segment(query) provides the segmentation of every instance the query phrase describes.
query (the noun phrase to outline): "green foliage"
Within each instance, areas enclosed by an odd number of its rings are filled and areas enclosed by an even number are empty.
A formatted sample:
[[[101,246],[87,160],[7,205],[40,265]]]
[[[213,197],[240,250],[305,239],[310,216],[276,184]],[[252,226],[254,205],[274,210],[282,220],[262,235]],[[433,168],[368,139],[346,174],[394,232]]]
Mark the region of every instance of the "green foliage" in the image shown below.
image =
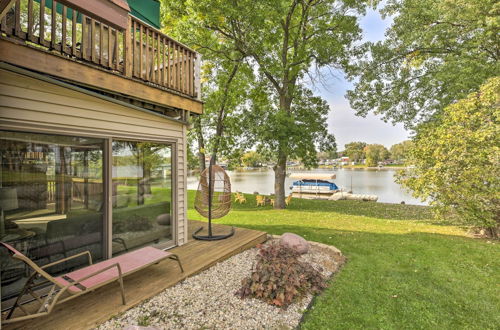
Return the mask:
[[[242,286],[236,294],[241,298],[252,297],[266,301],[267,303],[281,307],[286,307],[304,295],[308,293],[316,294],[326,288],[326,281],[319,271],[315,269],[309,264],[299,260],[300,254],[294,250],[276,243],[272,243],[268,245],[261,247],[257,259],[256,265],[250,277],[243,279]]]
[[[236,52],[232,43],[223,42],[212,30],[203,28],[200,24],[203,20],[205,13],[196,13],[199,4],[180,0],[178,1],[162,1],[162,10],[161,17],[165,32],[177,38],[196,50],[202,55],[203,61],[201,71],[202,93],[202,99],[204,103],[204,114],[192,119],[193,129],[189,131],[190,138],[198,148],[197,152],[206,155],[216,154],[219,158],[224,158],[230,162],[238,160],[245,148],[245,126],[241,114],[248,106],[249,93],[254,76],[251,66]]]
[[[199,164],[198,159],[196,155],[193,151],[193,142],[192,138],[190,139],[188,139],[187,152],[187,164],[188,170],[193,170],[197,168],[198,168]]]
[[[261,166],[261,164],[265,162],[265,158],[259,153],[255,151],[250,151],[242,155],[241,160],[242,165],[248,167],[256,167]]]
[[[365,150],[364,150],[367,145],[366,143],[362,142],[351,142],[347,144],[345,144],[345,148],[344,153],[351,161],[359,162],[360,160],[365,159]]]
[[[440,216],[457,216],[471,225],[495,229],[500,223],[500,78],[498,77],[490,80],[480,88],[479,92],[473,93],[466,98],[449,106],[433,121],[421,126],[418,130],[407,161],[415,167],[401,173],[399,180],[402,184],[411,189],[416,197],[430,200]]]
[[[406,160],[410,149],[412,148],[413,144],[412,140],[408,140],[401,142],[402,143],[394,144],[390,149],[390,157],[394,160],[401,161]]]
[[[319,97],[313,95],[310,90],[301,88],[296,91],[297,98],[293,102],[288,112],[277,109],[273,110],[272,101],[267,93],[260,89],[256,89],[252,95],[252,109],[245,114],[246,122],[253,123],[247,127],[249,134],[249,140],[258,145],[258,151],[271,157],[276,154],[276,150],[281,150],[286,154],[288,159],[300,159],[306,167],[314,167],[317,163],[317,149],[325,151],[336,151],[335,137],[329,133],[326,125],[328,113],[330,109],[326,101]]]
[[[117,221],[113,222],[113,233],[116,234],[131,232],[147,231],[153,228],[152,222],[146,217],[135,214],[122,221]]]
[[[244,147],[244,143],[243,139],[245,132],[244,118],[242,118],[242,114],[248,107],[247,101],[249,97],[249,91],[253,77],[250,67],[244,63],[240,62],[236,62],[209,56],[204,53],[203,78],[203,89],[204,113],[200,118],[201,122],[200,127],[204,135],[205,143],[205,153],[210,153],[217,152],[218,156],[228,158],[234,158],[238,156],[240,149]]]
[[[369,145],[368,145],[364,148],[364,152],[366,156],[366,165],[370,167],[378,166],[378,163],[389,158],[389,152],[383,145],[377,144],[371,144]]]
[[[500,3],[496,0],[389,0],[382,12],[385,16],[394,17],[394,22],[386,34],[386,40],[375,43],[368,43],[363,46],[359,59],[348,71],[350,77],[356,78],[355,89],[348,92],[351,105],[358,115],[364,116],[371,111],[382,115],[384,119],[404,123],[408,128],[427,120],[453,102],[476,90],[488,78],[500,75],[500,66],[498,61],[500,52]]]
[[[147,327],[149,326],[151,321],[151,317],[148,315],[143,314],[143,315],[138,316],[137,321],[138,326],[143,327]]]

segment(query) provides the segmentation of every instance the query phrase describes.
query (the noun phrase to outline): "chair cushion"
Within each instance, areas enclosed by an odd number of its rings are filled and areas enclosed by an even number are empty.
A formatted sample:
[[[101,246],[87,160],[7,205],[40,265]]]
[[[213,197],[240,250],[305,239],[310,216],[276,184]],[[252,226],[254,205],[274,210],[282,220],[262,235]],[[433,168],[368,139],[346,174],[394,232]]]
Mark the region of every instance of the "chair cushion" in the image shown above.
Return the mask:
[[[67,285],[70,283],[64,278],[68,278],[76,282],[80,279],[116,263],[120,264],[123,276],[128,275],[148,266],[158,262],[172,255],[171,253],[152,247],[145,247],[86,267],[80,269],[58,277],[56,279],[60,284]],[[104,284],[118,278],[118,269],[114,267],[80,282],[86,288],[90,288]],[[79,291],[79,289],[75,287],[71,287],[72,290]]]

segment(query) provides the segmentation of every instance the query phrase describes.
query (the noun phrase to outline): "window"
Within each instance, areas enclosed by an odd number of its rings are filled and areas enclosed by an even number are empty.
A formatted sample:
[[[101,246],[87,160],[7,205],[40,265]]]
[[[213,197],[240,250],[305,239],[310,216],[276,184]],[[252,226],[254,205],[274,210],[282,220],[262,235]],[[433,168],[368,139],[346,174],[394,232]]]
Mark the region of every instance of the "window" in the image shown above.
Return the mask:
[[[173,245],[172,180],[172,144],[131,141],[113,141],[110,149],[112,178],[109,190],[105,189],[104,166],[106,139],[18,132],[0,131],[0,240],[13,246],[40,266],[89,250],[94,261],[105,259],[107,253],[118,254],[149,245],[164,248]],[[24,264],[11,258],[4,248],[0,248],[0,258],[2,302],[18,295],[26,280],[29,273]],[[48,272],[56,276],[87,265],[87,258],[82,256],[49,268]],[[112,203],[111,233],[104,230],[107,199]],[[111,240],[112,251],[105,250]],[[111,200],[104,195],[107,190],[111,195]]]
[[[159,247],[164,247],[171,243],[173,230],[172,203],[172,149],[170,144],[147,142],[121,141],[113,141],[112,148],[112,200],[113,206],[112,219],[112,249],[113,255],[147,245],[155,245]]]
[[[10,244],[40,265],[43,265],[88,250],[96,261],[103,258],[104,199],[103,168],[104,140],[93,138],[16,132],[0,131],[0,241]],[[5,249],[0,248],[0,257],[2,300],[16,296],[26,280],[27,270],[23,264],[7,257]],[[56,275],[86,265],[86,258],[78,258],[47,269],[51,274]]]

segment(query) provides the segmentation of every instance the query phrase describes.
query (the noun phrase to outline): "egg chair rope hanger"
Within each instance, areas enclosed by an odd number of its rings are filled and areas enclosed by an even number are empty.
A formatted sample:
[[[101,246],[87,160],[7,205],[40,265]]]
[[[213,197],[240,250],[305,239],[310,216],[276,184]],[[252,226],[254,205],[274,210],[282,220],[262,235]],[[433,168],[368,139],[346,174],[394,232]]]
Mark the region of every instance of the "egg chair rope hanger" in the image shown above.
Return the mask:
[[[202,171],[195,199],[195,208],[201,216],[208,218],[208,235],[197,235],[204,229],[201,227],[193,233],[192,237],[199,240],[206,240],[208,241],[226,239],[234,235],[234,227],[232,227],[230,233],[226,234],[214,235],[212,228],[212,219],[220,218],[226,215],[229,211],[231,207],[231,186],[229,177],[223,168],[215,164],[215,157],[212,157],[208,168]]]

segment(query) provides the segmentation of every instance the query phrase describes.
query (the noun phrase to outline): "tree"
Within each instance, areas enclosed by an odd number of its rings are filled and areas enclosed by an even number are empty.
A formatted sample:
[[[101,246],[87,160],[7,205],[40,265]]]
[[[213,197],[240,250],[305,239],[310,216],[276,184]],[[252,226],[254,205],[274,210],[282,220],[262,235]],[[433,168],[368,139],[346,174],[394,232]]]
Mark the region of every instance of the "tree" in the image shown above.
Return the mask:
[[[273,143],[267,143],[262,137],[270,135],[260,129],[256,131],[262,134],[259,139],[274,151],[277,159],[275,169],[275,208],[284,208],[286,165],[288,157],[292,154],[308,156],[311,150],[300,150],[304,146],[308,147],[315,144],[320,136],[314,132],[301,135],[315,139],[296,143],[296,138],[288,133],[297,132],[299,124],[309,130],[307,121],[299,123],[295,120],[292,108],[295,102],[297,110],[301,107],[298,95],[306,93],[301,87],[305,75],[312,72],[311,68],[329,66],[341,68],[347,65],[354,41],[360,38],[360,31],[357,24],[356,13],[364,11],[365,3],[360,1],[306,0],[221,1],[217,2],[205,0],[195,1],[165,1],[169,12],[180,12],[181,22],[204,31],[212,37],[200,42],[202,47],[209,49],[219,56],[231,58],[237,54],[249,60],[258,71],[260,79],[266,82],[262,85],[268,95],[268,118],[274,125]],[[220,47],[221,43],[227,47]],[[331,135],[328,139],[332,141]]]
[[[366,157],[366,165],[370,167],[378,166],[378,163],[389,158],[389,152],[383,145],[377,144],[371,144],[366,146],[364,150]]]
[[[253,76],[252,69],[241,55],[235,51],[234,45],[220,41],[215,33],[207,29],[200,29],[199,25],[193,24],[193,18],[188,6],[182,1],[162,1],[161,12],[162,24],[165,32],[179,39],[196,50],[202,55],[203,63],[201,72],[202,90],[202,99],[204,103],[204,113],[191,119],[193,127],[189,134],[198,146],[198,161],[201,172],[205,169],[205,159],[207,154],[217,157],[223,157],[231,162],[236,161],[238,162],[243,150],[245,150],[243,135],[245,134],[241,120],[242,107],[248,106],[248,93]]]
[[[385,121],[402,122],[408,128],[413,128],[419,123],[429,120],[448,105],[474,91],[489,78],[500,75],[500,42],[499,25],[500,5],[497,0],[389,0],[382,12],[385,16],[394,17],[394,22],[386,33],[386,39],[380,42],[363,44],[361,55],[358,60],[348,71],[351,78],[356,78],[355,88],[347,93],[351,106],[358,115],[366,116],[370,111],[382,115]]]
[[[198,159],[197,155],[193,152],[192,139],[188,139],[187,148],[187,158],[188,162],[187,164],[188,170],[192,170],[199,169],[200,165],[199,159]]]
[[[363,159],[365,159],[365,154],[364,150],[367,145],[366,143],[362,142],[351,142],[347,144],[345,144],[345,148],[344,153],[351,161],[358,162]]]
[[[337,151],[333,150],[332,151],[322,152],[318,152],[317,155],[317,160],[329,160],[334,159],[338,157]]]
[[[242,157],[241,158],[241,162],[244,166],[249,167],[259,167],[265,160],[263,156],[257,152],[255,151],[251,151],[244,153]]]
[[[209,56],[205,61],[203,72],[204,82],[203,90],[204,114],[193,119],[193,130],[189,133],[195,136],[198,146],[198,155],[201,172],[205,169],[205,157],[207,153],[215,156],[225,156],[231,158],[239,154],[240,138],[243,133],[241,119],[241,107],[245,107],[245,101],[248,96],[249,80],[253,74],[241,59],[232,61]]]
[[[400,143],[396,144],[394,144],[390,149],[390,156],[393,160],[402,161],[407,159],[407,155],[413,144],[412,140],[407,140]]]
[[[466,98],[446,108],[435,120],[424,125],[419,129],[410,152],[408,162],[415,166],[400,173],[399,181],[413,192],[414,196],[431,202],[438,216],[457,217],[472,225],[487,228],[493,236],[498,235],[500,222],[500,77],[490,79],[478,92],[472,93]]]
[[[286,140],[287,160],[300,159],[305,167],[313,167],[317,165],[317,149],[329,152],[335,151],[336,147],[334,136],[329,133],[326,125],[328,114],[330,109],[326,101],[314,95],[309,89],[297,87],[296,98],[292,103],[288,115],[273,108],[274,104],[272,99],[274,95],[266,92],[266,88],[262,89],[256,88],[251,96],[252,108],[246,113],[245,122],[250,123],[246,128],[250,134],[249,142],[257,146],[257,151],[275,162],[279,161],[276,151],[281,143]],[[275,180],[275,192],[278,188],[279,181]]]

